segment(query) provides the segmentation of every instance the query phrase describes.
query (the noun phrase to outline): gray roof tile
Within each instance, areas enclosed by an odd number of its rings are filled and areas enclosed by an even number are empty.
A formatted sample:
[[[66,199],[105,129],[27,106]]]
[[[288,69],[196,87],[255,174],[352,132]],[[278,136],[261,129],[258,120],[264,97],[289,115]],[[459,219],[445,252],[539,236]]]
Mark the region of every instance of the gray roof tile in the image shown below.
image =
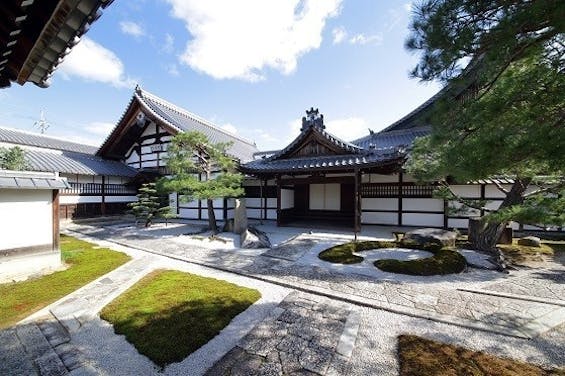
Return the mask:
[[[416,138],[428,135],[431,131],[431,127],[416,127],[418,128],[402,129],[398,130],[374,133],[357,140],[353,141],[353,143],[365,149],[369,149],[372,144],[375,149],[385,149],[401,147],[409,148]]]
[[[252,142],[230,133],[222,129],[208,121],[186,110],[172,104],[146,91],[142,90],[136,87],[135,97],[154,115],[172,127],[180,131],[198,131],[206,135],[211,143],[228,142],[233,142],[232,146],[228,149],[229,154],[243,162],[249,161],[253,159],[253,154],[258,151],[256,145]]]
[[[50,149],[75,152],[89,154],[95,154],[97,147],[88,145],[71,142],[43,135],[30,133],[22,131],[0,127],[0,142],[14,144],[30,146]]]
[[[26,150],[24,155],[29,166],[32,171],[38,171],[55,172],[77,174],[115,176],[132,177],[136,175],[136,170],[120,162],[108,160],[92,155],[64,151],[59,153],[55,152],[32,150]]]

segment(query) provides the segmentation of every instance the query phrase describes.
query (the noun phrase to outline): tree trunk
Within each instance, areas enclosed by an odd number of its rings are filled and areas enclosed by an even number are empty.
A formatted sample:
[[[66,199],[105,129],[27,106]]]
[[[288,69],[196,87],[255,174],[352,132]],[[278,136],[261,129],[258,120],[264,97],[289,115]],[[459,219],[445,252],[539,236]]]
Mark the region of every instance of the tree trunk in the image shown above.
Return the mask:
[[[209,228],[212,232],[214,234],[218,234],[218,230],[213,206],[213,200],[211,199],[207,199],[208,220],[209,224]]]
[[[487,222],[484,217],[476,219],[469,219],[469,242],[478,250],[497,253],[496,250],[496,245],[508,222]],[[523,195],[527,188],[531,180],[532,179],[522,179],[516,178],[516,179],[510,190],[507,194],[499,209],[510,207],[514,205],[518,205],[523,203],[524,199]]]

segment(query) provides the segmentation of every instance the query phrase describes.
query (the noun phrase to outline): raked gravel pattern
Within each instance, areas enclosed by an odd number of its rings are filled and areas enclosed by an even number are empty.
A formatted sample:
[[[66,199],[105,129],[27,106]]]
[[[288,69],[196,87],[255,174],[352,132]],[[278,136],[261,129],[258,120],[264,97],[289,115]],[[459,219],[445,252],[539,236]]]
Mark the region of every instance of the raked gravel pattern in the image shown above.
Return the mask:
[[[528,337],[534,336],[565,320],[565,307],[546,301],[534,301],[482,294],[481,289],[488,288],[501,290],[515,285],[515,281],[521,281],[522,285],[535,284],[536,288],[531,294],[537,294],[544,299],[550,296],[554,298],[563,290],[558,278],[539,278],[534,281],[531,276],[509,277],[496,271],[471,269],[465,273],[448,276],[417,277],[397,275],[380,271],[370,265],[334,265],[318,259],[317,254],[324,249],[343,241],[343,237],[333,234],[302,234],[292,237],[260,255],[231,247],[223,249],[220,243],[216,249],[184,245],[183,237],[133,236],[132,230],[98,227],[80,226],[76,230],[155,252],[232,271],[305,288],[321,289],[345,296],[372,300],[376,306],[430,318],[445,317],[447,322],[459,322],[462,326],[469,322],[479,322],[483,328]],[[397,255],[403,257],[425,257],[425,252],[408,250],[386,250],[382,253],[387,257]],[[293,248],[287,257],[283,256],[281,250]],[[379,251],[369,252],[371,261]],[[470,288],[480,293],[458,290]]]

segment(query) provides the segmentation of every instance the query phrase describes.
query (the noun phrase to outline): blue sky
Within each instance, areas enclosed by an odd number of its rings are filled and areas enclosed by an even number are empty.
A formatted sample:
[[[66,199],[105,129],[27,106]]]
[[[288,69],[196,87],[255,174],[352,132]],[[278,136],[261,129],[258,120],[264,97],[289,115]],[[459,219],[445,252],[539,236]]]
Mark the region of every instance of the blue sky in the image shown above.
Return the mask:
[[[0,126],[32,131],[42,109],[50,126],[45,134],[96,145],[100,144],[120,118],[131,97],[136,82],[146,90],[257,143],[261,150],[282,148],[298,134],[301,118],[308,107],[318,107],[323,114],[329,131],[347,140],[358,138],[368,133],[367,129],[379,130],[405,115],[439,90],[438,84],[423,84],[407,75],[419,58],[403,48],[407,36],[411,5],[409,0],[288,0],[205,1],[197,0],[126,0],[114,2],[76,46],[57,70],[48,89],[41,89],[31,84],[0,90]]]

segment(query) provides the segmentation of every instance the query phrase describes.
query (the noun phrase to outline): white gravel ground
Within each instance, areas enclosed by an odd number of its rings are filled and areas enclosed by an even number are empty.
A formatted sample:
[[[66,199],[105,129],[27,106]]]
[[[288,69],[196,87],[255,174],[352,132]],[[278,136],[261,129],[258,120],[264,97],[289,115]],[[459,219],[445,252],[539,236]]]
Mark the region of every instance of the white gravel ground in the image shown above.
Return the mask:
[[[351,375],[398,375],[397,338],[400,334],[412,334],[445,343],[449,343],[471,349],[484,351],[491,354],[532,363],[547,367],[561,367],[565,365],[565,325],[556,328],[536,338],[528,340],[499,335],[460,327],[368,308],[363,308],[362,313],[361,325],[351,360]]]
[[[111,325],[97,317],[92,318],[83,325],[72,337],[72,343],[84,353],[87,359],[94,360],[91,364],[103,375],[186,375],[189,369],[191,375],[201,375],[237,343],[247,333],[267,316],[291,290],[252,279],[228,273],[159,256],[154,256],[156,260],[154,269],[173,269],[227,281],[242,286],[259,290],[262,297],[254,304],[235,318],[213,339],[181,362],[169,365],[163,370],[158,369],[149,359],[138,353],[134,346],[126,341],[125,337],[114,333]],[[101,245],[107,246],[135,257],[146,253],[126,247],[116,245],[102,241],[95,241]],[[85,238],[85,240],[94,241],[94,239]]]

